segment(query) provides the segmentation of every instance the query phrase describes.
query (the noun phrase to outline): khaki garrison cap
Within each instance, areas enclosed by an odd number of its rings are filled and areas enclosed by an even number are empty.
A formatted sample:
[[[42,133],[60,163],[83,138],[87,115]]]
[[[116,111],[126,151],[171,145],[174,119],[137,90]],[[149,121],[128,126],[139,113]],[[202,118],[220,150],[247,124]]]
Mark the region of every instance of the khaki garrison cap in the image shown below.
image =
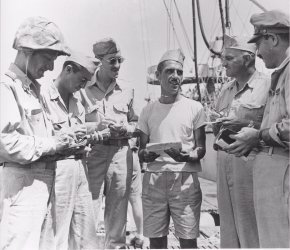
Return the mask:
[[[182,49],[177,49],[175,50],[169,50],[164,53],[159,62],[158,65],[163,62],[165,61],[172,60],[170,61],[175,61],[179,63],[183,66],[184,61],[185,57],[182,51],[180,50]]]
[[[245,37],[239,36],[240,37],[235,36],[231,36],[225,35],[224,40],[224,48],[227,49],[232,49],[244,51],[250,52],[255,54],[257,49],[255,44],[250,43],[250,44],[248,43],[249,37]]]
[[[94,53],[96,58],[100,58],[99,59],[108,54],[113,54],[119,52],[120,50],[119,46],[117,44],[113,38],[103,38],[105,39],[98,40],[93,46],[93,53]]]

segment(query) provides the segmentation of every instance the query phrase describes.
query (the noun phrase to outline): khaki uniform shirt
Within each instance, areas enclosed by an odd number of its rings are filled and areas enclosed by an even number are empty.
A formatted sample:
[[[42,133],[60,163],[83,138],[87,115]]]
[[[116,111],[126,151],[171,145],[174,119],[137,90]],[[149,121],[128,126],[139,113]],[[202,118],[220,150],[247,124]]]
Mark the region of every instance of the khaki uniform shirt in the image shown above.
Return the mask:
[[[99,123],[105,118],[110,118],[116,120],[120,124],[125,125],[128,131],[126,137],[131,138],[130,134],[134,132],[135,130],[137,118],[134,111],[133,107],[134,97],[134,90],[130,88],[125,88],[121,87],[124,83],[120,80],[111,83],[109,87],[106,91],[100,87],[100,84],[97,79],[95,84],[88,86],[80,91],[81,95],[82,103],[84,105],[86,113],[86,122],[94,122]]]
[[[267,95],[270,85],[270,78],[266,75],[260,72],[256,71],[242,89],[238,91],[238,84],[236,80],[228,83],[222,88],[221,92],[216,104],[216,110],[219,112],[223,111],[228,118],[239,119],[245,119],[257,121],[262,121],[262,116],[267,97]]]
[[[29,164],[39,159],[42,155],[53,154],[55,153],[55,144],[53,139],[51,138],[53,134],[53,129],[51,124],[47,118],[42,105],[39,99],[39,92],[40,86],[36,81],[32,82],[15,64],[11,64],[9,69],[5,76],[1,79],[0,88],[0,130],[1,134],[0,147],[0,163],[7,162],[18,164]],[[37,162],[32,164],[47,164],[45,163]]]
[[[234,80],[224,84],[218,97],[216,101],[215,108],[217,112],[221,112],[226,114],[229,112],[230,106],[235,95],[237,94],[238,90],[238,83]]]
[[[290,122],[289,118],[290,110],[290,91],[289,87],[290,81],[290,67],[289,63],[290,59],[289,52],[290,54],[289,48],[287,52],[287,57],[277,69],[272,73],[271,78],[271,86],[268,97],[267,103],[265,108],[264,117],[261,125],[261,129],[269,128],[269,133],[272,139],[274,140],[282,146],[289,148],[289,144],[290,138],[289,139],[290,127]]]
[[[72,95],[69,101],[69,107],[68,110],[62,99],[54,83],[50,84],[42,87],[41,94],[46,112],[48,113],[49,117],[53,124],[55,130],[59,130],[66,127],[73,127],[74,125],[83,124],[85,123],[85,110],[79,99]]]

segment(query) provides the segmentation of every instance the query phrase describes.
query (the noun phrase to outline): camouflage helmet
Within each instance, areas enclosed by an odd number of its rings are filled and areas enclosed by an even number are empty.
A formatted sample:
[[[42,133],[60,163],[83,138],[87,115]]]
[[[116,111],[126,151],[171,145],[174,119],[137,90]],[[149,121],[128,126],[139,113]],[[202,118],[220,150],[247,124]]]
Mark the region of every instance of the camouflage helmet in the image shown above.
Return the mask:
[[[15,37],[13,44],[13,48],[17,50],[23,50],[27,49],[34,50],[52,50],[57,52],[61,55],[70,55],[69,51],[66,45],[65,45],[63,36],[60,30],[56,25],[56,24],[50,21],[43,17],[30,17],[25,20],[20,26],[17,31]]]

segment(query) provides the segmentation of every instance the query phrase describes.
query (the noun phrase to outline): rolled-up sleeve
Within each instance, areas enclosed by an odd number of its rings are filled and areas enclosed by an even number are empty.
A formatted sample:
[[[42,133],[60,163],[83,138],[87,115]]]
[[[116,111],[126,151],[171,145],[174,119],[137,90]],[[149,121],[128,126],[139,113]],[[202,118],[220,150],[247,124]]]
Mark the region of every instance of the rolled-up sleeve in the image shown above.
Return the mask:
[[[0,133],[1,131],[0,140],[0,160],[3,162],[15,162],[21,164],[28,164],[38,159],[43,155],[55,153],[55,144],[52,138],[39,137],[32,135],[27,134],[25,130],[25,122],[22,118],[21,110],[14,94],[10,86],[4,83],[0,83]]]
[[[147,135],[149,135],[148,117],[148,109],[150,104],[148,105],[142,109],[142,111],[139,118],[137,128]]]

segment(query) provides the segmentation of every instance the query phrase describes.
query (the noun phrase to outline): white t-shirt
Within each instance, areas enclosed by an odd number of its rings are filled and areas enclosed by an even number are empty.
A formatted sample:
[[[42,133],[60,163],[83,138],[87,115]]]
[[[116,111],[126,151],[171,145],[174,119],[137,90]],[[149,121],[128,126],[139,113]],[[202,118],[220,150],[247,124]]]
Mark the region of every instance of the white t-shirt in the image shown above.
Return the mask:
[[[181,141],[182,145],[182,149],[186,151],[192,149],[195,145],[195,141],[193,131],[205,125],[205,114],[202,106],[199,102],[180,96],[180,99],[172,104],[163,104],[159,102],[159,100],[149,104],[143,109],[139,118],[138,125],[139,129],[146,134],[149,135],[149,143],[157,143],[176,142]],[[147,164],[147,170],[153,172],[170,171],[174,171],[197,172],[201,171],[201,166],[199,162],[194,163],[178,162],[175,161],[165,153],[164,153],[153,162]]]

